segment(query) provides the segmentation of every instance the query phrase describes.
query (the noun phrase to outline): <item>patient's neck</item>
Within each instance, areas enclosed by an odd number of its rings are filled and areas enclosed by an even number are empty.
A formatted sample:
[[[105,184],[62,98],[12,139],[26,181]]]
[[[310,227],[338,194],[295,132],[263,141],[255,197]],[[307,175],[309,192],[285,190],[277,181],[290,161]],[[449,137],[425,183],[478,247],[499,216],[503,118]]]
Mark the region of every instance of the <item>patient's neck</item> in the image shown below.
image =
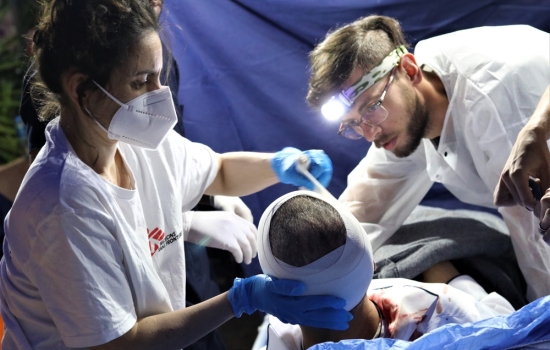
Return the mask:
[[[336,342],[346,339],[372,339],[378,328],[380,320],[377,308],[365,295],[362,301],[355,308],[350,311],[354,317],[349,323],[349,329],[342,331],[331,330],[325,329],[300,326],[303,338],[303,348],[306,349],[316,344],[329,341]]]

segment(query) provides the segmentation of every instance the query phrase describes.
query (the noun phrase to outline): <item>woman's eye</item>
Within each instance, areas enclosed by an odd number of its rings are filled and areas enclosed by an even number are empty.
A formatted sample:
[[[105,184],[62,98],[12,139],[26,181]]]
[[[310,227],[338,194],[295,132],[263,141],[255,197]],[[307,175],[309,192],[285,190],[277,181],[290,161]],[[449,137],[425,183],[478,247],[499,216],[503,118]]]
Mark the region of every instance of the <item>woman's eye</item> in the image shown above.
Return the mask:
[[[132,83],[132,87],[137,90],[138,90],[142,88],[146,85],[146,81],[136,81]]]

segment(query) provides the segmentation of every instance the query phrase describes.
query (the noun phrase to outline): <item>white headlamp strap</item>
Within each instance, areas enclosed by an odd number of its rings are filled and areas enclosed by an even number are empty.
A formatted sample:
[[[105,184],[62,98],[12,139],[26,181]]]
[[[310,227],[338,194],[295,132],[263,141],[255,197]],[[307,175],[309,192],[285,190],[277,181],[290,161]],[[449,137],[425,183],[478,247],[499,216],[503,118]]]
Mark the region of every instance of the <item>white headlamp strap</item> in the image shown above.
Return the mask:
[[[359,95],[379,81],[381,79],[396,66],[397,66],[402,56],[408,52],[404,45],[401,45],[391,52],[375,67],[344,91],[340,92],[340,100],[345,101],[348,106],[352,105],[354,101]]]

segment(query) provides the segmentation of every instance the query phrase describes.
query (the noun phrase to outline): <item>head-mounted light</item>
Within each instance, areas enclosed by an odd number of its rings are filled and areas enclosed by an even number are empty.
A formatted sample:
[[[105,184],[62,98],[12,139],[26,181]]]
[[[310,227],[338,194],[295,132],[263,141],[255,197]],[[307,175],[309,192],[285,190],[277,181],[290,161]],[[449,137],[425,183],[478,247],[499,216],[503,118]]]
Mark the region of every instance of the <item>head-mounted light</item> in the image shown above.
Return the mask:
[[[331,97],[330,100],[325,103],[321,108],[322,113],[327,119],[332,120],[337,120],[341,118],[348,111],[351,106],[352,102],[345,98],[345,96],[341,93]]]
[[[342,91],[338,94],[331,97],[321,108],[322,113],[328,120],[339,120],[347,113],[356,99],[364,92],[375,84],[393,69],[399,62],[401,57],[408,52],[403,44],[391,52],[375,67],[364,75],[347,89]]]

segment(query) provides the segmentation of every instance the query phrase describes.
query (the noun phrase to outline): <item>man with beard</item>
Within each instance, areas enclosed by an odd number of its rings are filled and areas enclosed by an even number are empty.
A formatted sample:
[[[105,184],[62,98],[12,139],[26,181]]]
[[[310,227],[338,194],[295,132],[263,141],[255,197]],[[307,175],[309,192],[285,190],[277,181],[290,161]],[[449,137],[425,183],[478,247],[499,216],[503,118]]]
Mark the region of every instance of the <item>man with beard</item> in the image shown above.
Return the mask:
[[[510,152],[520,130],[534,113],[540,100],[550,83],[550,35],[525,25],[477,28],[455,32],[421,41],[416,45],[414,55],[409,53],[399,22],[386,16],[367,16],[332,32],[309,54],[312,72],[307,99],[312,108],[320,108],[325,117],[340,120],[339,135],[354,139],[364,138],[375,145],[348,177],[348,187],[339,198],[361,223],[370,223],[368,231],[374,251],[391,237],[422,199],[434,182],[440,182],[462,202],[493,208],[493,193]],[[550,294],[550,249],[538,229],[538,221],[525,207],[498,207],[508,228],[520,268],[527,282],[527,300]]]

